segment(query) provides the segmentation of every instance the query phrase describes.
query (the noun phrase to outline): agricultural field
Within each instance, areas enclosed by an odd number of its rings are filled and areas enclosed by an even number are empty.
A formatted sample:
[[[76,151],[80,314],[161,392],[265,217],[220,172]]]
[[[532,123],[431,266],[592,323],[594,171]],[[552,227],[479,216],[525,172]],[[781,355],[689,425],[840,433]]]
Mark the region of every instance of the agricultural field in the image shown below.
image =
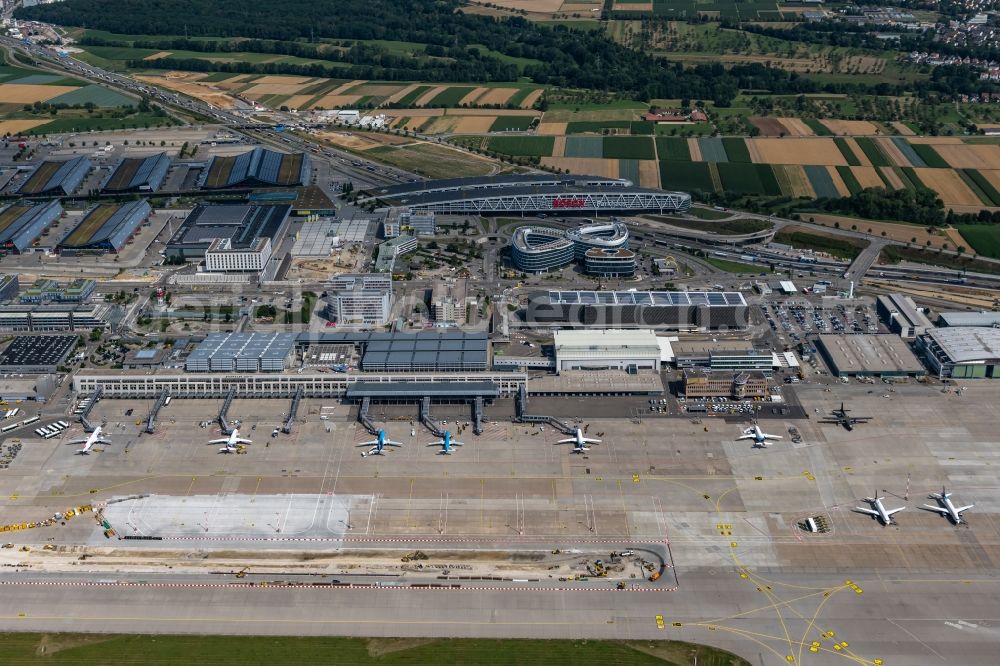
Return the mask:
[[[389,145],[372,148],[365,152],[366,156],[419,174],[430,179],[491,175],[499,172],[498,165],[492,160],[474,155],[450,146],[420,142],[412,145]]]
[[[995,225],[956,225],[956,229],[972,251],[979,255],[996,259],[1000,259],[1000,228]]]
[[[788,244],[798,249],[805,249],[824,252],[841,259],[852,260],[869,244],[867,241],[830,236],[806,231],[801,227],[792,226],[784,228],[776,234],[774,238],[775,242]]]

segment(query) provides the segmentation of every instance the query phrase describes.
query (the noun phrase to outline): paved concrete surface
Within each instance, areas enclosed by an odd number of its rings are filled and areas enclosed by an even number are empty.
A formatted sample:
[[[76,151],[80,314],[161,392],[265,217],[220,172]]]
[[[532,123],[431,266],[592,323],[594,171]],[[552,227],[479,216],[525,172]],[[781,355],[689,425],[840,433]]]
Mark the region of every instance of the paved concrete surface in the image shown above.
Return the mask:
[[[144,415],[151,401],[101,401],[93,411],[115,442],[94,456],[77,456],[60,440],[27,440],[11,468],[0,474],[0,524],[37,520],[74,505],[148,493],[157,497],[109,505],[116,529],[129,504],[141,508],[142,533],[162,537],[152,543],[104,539],[88,514],[54,527],[12,532],[3,539],[33,551],[0,550],[0,625],[3,629],[398,635],[677,638],[725,646],[756,663],[865,664],[994,664],[998,633],[997,572],[1000,551],[994,410],[1000,387],[971,383],[961,396],[931,385],[805,385],[794,388],[808,419],[769,419],[767,432],[798,428],[802,443],[784,439],[764,451],[735,440],[742,425],[705,417],[701,420],[591,418],[588,432],[605,440],[583,456],[571,455],[554,430],[491,420],[481,438],[464,429],[468,410],[454,406],[433,409],[465,445],[451,456],[439,456],[411,408],[375,409],[390,437],[406,444],[383,457],[361,458],[358,444],[371,438],[353,422],[351,410],[332,401],[306,400],[292,436],[269,437],[288,408],[288,401],[236,400],[228,413],[254,441],[246,455],[223,455],[205,443],[219,432],[198,425],[213,418],[222,401],[174,401],[163,411],[156,435],[142,435],[126,408]],[[662,548],[669,574],[659,586],[633,581],[616,591],[612,580],[560,581],[553,572],[522,582],[503,573],[527,553],[574,547],[591,554],[631,547]],[[480,551],[509,549],[511,562],[498,564],[499,581],[437,579],[444,588],[412,588],[415,576],[393,560],[413,547],[450,563],[473,562]],[[962,504],[976,503],[960,527],[917,507],[945,483]],[[890,506],[908,507],[888,528],[850,510],[877,489]],[[844,400],[856,415],[875,418],[851,433],[816,420]],[[388,557],[378,576],[342,567],[345,559],[380,555]],[[268,513],[294,512],[295,533],[267,535]],[[830,532],[812,536],[796,526],[807,516],[824,516]],[[231,572],[253,561],[249,577],[236,580]],[[306,538],[326,538],[326,549],[302,543]],[[285,556],[297,560],[295,567],[273,564]],[[60,568],[52,563],[80,557],[88,558]],[[655,614],[666,617],[666,629],[656,629]],[[39,551],[44,543],[55,544],[58,553]]]

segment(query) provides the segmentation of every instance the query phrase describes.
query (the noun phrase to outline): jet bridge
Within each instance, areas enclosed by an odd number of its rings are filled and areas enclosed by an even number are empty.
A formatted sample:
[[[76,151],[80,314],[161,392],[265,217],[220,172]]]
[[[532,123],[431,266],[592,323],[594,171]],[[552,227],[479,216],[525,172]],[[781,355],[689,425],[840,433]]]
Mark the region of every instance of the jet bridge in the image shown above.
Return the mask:
[[[168,389],[165,386],[161,391],[157,399],[151,409],[147,417],[145,431],[148,434],[153,434],[155,431],[155,421],[159,411],[164,405],[169,395]]]
[[[86,433],[91,433],[97,428],[89,421],[88,417],[94,407],[103,394],[103,388],[97,387],[88,397],[88,403],[80,415],[80,421]]]
[[[230,435],[232,431],[228,424],[227,413],[236,394],[236,387],[230,387],[218,414],[217,419],[221,430],[224,435]]]

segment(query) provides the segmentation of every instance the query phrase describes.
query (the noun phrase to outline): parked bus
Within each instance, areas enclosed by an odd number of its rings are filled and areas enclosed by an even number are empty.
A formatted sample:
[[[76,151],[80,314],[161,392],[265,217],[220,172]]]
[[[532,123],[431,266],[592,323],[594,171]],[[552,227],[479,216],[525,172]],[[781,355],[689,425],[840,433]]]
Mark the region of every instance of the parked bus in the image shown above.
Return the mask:
[[[0,428],[0,433],[5,433],[10,431],[19,427],[20,424],[16,423]]]
[[[22,424],[20,425],[28,425],[32,423],[38,422],[40,419],[40,417],[36,416],[26,419],[20,423]]]
[[[66,422],[61,420],[56,423],[59,425],[61,429],[65,429],[69,427],[69,424]]]
[[[10,412],[9,416],[12,418],[15,417],[20,413],[20,409],[19,408],[15,408]]]
[[[43,439],[50,439],[55,437],[60,433],[58,432],[51,432],[43,436]]]

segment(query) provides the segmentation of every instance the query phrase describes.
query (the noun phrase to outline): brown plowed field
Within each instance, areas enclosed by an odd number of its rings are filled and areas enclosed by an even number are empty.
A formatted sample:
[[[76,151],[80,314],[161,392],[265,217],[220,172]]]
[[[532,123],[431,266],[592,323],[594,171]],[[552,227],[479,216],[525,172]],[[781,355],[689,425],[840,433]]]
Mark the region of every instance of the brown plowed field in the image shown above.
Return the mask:
[[[904,167],[908,167],[913,166],[910,162],[891,139],[879,138],[881,139],[874,139],[875,142],[886,156],[897,166]]]
[[[696,138],[688,138],[687,142],[692,161],[703,161],[699,143]]]
[[[758,155],[760,159],[754,158],[754,163],[807,165],[809,164],[832,165],[846,165],[846,160],[832,139],[824,138],[786,138],[782,139],[770,138],[752,138],[745,141],[752,155]]]
[[[850,168],[852,173],[862,188],[883,188],[885,185],[879,176],[875,168],[870,166],[852,166]]]
[[[980,170],[981,175],[985,178],[996,188],[1000,191],[1000,170]]]
[[[584,175],[612,178],[619,178],[619,160],[615,159],[587,158],[545,157],[541,161],[542,165],[562,169],[568,169],[570,173]]]
[[[522,102],[519,106],[520,109],[531,109],[536,102],[543,94],[545,90],[538,89],[528,95]]]
[[[614,11],[629,12],[653,12],[653,3],[638,3],[628,2],[620,3],[616,2],[613,7]]]
[[[488,88],[484,87],[475,87],[460,100],[459,105],[470,105],[476,102],[478,98],[487,92]]]
[[[39,120],[4,120],[0,121],[0,136],[12,135],[16,135],[33,128],[47,123],[52,120],[47,118]]]
[[[860,147],[854,138],[846,137],[843,140],[859,161],[862,166],[871,166],[871,163],[868,157]]]
[[[167,51],[162,51],[148,56],[142,59],[148,61],[157,60],[171,56],[173,52]]]
[[[887,182],[896,190],[903,189],[905,186],[903,182],[891,167],[879,167],[881,175],[885,176]]]
[[[566,137],[564,136],[556,136],[554,139],[552,154],[552,157],[563,157],[565,153]]]
[[[782,136],[788,134],[787,128],[776,118],[768,117],[752,117],[748,120],[760,130],[761,136],[771,137],[776,136]]]
[[[392,103],[398,102],[399,100],[403,98],[416,88],[419,87],[419,84],[412,84],[402,88],[397,92],[393,94],[388,97],[387,102]]]
[[[307,77],[288,75],[266,75],[254,80],[254,84],[268,84],[301,85],[310,83],[315,81],[312,77]]]
[[[519,90],[515,88],[491,88],[475,102],[479,105],[501,105],[506,103]]]
[[[234,99],[225,93],[205,84],[187,82],[165,77],[135,75],[133,78],[179,92],[203,101],[210,105],[223,109],[232,109],[235,105]]]
[[[641,187],[660,188],[660,177],[659,173],[658,162],[651,160],[641,160],[639,163],[639,184]]]
[[[842,177],[837,169],[832,166],[827,166],[827,170],[832,180],[834,185],[837,189],[840,196],[847,197],[851,194],[849,189],[844,182]]]
[[[67,86],[24,84],[0,84],[0,102],[10,104],[30,104],[36,102],[44,102],[63,94],[77,90],[77,87]]]
[[[836,120],[825,119],[819,121],[836,135],[853,136],[859,135],[868,136],[879,134],[878,128],[872,123],[868,121]]]
[[[802,120],[797,118],[784,117],[779,119],[783,126],[787,128],[789,136],[814,136],[814,131],[806,124]]]
[[[565,134],[567,125],[569,123],[561,122],[541,122],[536,129],[536,134],[541,135],[552,135],[557,136]]]
[[[963,144],[961,145],[936,145],[935,150],[948,164],[955,168],[1000,169],[1000,145],[982,144]]]
[[[982,206],[982,202],[976,195],[954,171],[946,169],[932,168],[915,168],[918,177],[925,185],[938,193],[946,206]]]
[[[354,105],[362,96],[356,95],[338,95],[328,94],[323,97],[314,104],[313,108],[329,109],[347,107]]]
[[[415,105],[420,107],[425,106],[431,102],[434,98],[448,88],[448,86],[435,86],[427,91],[416,100]]]
[[[488,132],[496,118],[492,116],[461,116],[459,119],[453,131],[458,133],[467,134],[475,134]]]
[[[892,121],[891,124],[893,128],[903,136],[914,136],[915,132],[902,122],[896,121]]]
[[[244,91],[244,95],[251,96],[278,95],[296,95],[305,86],[302,84],[270,84],[266,83],[262,84],[256,83],[248,89]]]

